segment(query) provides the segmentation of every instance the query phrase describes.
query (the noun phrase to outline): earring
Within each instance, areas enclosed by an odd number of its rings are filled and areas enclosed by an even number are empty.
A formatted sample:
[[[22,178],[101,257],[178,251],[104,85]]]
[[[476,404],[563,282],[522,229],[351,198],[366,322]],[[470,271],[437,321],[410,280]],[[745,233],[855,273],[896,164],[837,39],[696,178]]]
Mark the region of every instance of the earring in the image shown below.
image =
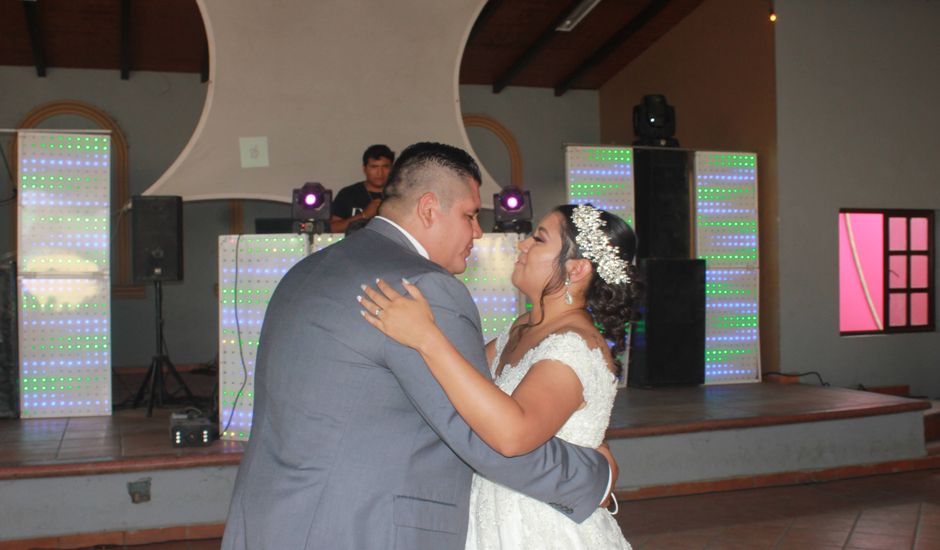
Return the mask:
[[[566,304],[570,306],[573,302],[573,298],[570,292],[570,287],[571,283],[570,278],[566,278],[565,283],[565,290],[564,299]]]

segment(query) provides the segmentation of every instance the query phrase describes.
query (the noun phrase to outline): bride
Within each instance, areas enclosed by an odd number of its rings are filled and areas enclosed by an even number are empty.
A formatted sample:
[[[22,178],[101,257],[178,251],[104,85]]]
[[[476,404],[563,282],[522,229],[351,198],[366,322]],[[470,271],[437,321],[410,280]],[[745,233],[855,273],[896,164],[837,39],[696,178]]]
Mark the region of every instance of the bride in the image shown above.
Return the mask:
[[[555,436],[577,445],[594,448],[602,444],[616,391],[615,376],[625,344],[625,327],[630,318],[637,287],[633,261],[637,240],[631,227],[618,217],[588,205],[559,207],[542,219],[534,232],[518,245],[519,254],[512,273],[512,283],[527,296],[533,308],[518,318],[509,329],[485,346],[493,382],[474,369],[435,326],[431,310],[417,287],[406,280],[401,281],[411,298],[401,295],[384,281],[377,281],[378,291],[364,286],[362,315],[374,326],[397,341],[418,351],[462,418],[491,447],[507,457],[528,453]],[[598,508],[584,523],[576,524],[549,506],[479,476],[473,476],[467,549],[549,549],[630,549],[615,520],[605,508]]]

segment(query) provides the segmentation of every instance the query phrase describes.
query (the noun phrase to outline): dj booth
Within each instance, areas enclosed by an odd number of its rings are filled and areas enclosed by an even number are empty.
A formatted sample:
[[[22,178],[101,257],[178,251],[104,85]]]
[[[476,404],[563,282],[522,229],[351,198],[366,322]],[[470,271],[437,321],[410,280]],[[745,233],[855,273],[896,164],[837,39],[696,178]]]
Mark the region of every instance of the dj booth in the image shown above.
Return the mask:
[[[334,244],[344,237],[339,234],[321,234],[312,236],[289,234],[267,235],[229,235],[219,237],[219,390],[220,434],[223,439],[248,440],[254,396],[254,367],[261,327],[266,308],[274,289],[286,271],[307,255]],[[525,298],[512,285],[510,280],[521,235],[508,233],[486,234],[475,243],[466,271],[457,277],[468,287],[480,313],[484,338],[489,341],[510,324],[525,307]]]

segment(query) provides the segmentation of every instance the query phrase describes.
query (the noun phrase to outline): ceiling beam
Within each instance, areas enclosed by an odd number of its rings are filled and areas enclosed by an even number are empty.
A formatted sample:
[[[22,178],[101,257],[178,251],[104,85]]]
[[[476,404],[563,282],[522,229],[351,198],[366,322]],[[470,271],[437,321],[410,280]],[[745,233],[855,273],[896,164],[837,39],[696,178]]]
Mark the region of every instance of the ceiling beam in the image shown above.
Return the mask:
[[[603,61],[632,36],[642,28],[665,8],[670,0],[651,0],[646,7],[589,56],[560,82],[554,88],[554,96],[560,96],[567,92],[575,82],[579,78],[587,71]]]
[[[503,1],[504,0],[488,0],[487,2],[481,10],[468,36],[467,43],[471,42],[475,36],[486,24]]]
[[[121,0],[120,11],[120,78],[128,81],[131,68],[130,25],[130,0]]]
[[[34,0],[23,0],[22,5],[23,5],[30,41],[34,62],[36,68],[37,76],[41,77],[45,77],[47,68],[39,23],[38,10],[38,3]]]
[[[557,33],[556,28],[567,20],[575,8],[581,4],[581,0],[576,0],[570,3],[536,39],[513,63],[509,68],[495,79],[492,89],[493,93],[497,94],[507,87],[518,74],[531,63],[538,53]]]

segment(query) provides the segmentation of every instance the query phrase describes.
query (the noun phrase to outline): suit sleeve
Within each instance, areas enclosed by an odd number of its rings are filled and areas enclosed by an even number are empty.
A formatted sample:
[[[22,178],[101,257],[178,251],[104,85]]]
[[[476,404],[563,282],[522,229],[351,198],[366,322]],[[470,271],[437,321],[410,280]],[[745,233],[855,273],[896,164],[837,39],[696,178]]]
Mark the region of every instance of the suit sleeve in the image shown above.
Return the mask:
[[[420,414],[448,446],[466,463],[484,477],[544,502],[578,522],[583,521],[596,509],[606,493],[610,472],[606,459],[594,450],[576,446],[554,438],[528,454],[516,457],[506,457],[493,450],[477,436],[459,415],[417,352],[386,338],[385,361]],[[477,311],[465,287],[452,276],[439,273],[428,273],[413,279],[430,303],[438,326],[467,360],[489,377]]]

